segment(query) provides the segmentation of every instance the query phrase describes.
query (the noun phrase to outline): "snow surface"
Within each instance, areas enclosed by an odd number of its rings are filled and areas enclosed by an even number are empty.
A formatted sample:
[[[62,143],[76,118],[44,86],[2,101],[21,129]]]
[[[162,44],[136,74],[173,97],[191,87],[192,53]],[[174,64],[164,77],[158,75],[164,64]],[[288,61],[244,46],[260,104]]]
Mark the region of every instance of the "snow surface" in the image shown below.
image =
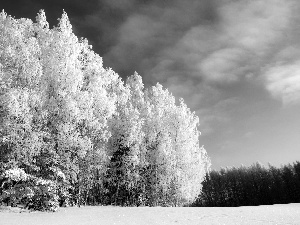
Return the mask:
[[[148,225],[156,224],[160,225],[169,224],[183,225],[220,224],[224,225],[245,224],[265,224],[276,224],[280,225],[291,224],[300,225],[300,204],[288,204],[286,205],[260,206],[247,207],[225,208],[216,207],[214,208],[209,207],[201,208],[185,208],[143,207],[125,207],[103,206],[92,206],[77,208],[78,207],[64,208],[60,208],[58,212],[53,213],[41,212],[26,212],[15,210],[5,210],[0,212],[0,225],[78,225],[141,225]]]

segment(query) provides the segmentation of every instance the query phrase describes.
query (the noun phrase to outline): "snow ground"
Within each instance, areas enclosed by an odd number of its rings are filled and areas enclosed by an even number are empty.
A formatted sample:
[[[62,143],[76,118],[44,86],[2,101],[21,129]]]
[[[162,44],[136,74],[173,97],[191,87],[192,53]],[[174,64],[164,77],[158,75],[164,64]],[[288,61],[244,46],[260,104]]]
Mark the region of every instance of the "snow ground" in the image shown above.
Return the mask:
[[[290,204],[286,205],[261,206],[253,207],[221,208],[218,207],[214,208],[207,207],[205,208],[186,208],[140,207],[132,208],[134,207],[95,206],[82,207],[60,208],[58,212],[53,213],[41,212],[24,212],[16,210],[5,210],[0,212],[0,224],[4,225],[86,225],[155,225],[153,224],[161,225],[207,225],[212,224],[219,225],[242,225],[246,224],[265,225],[274,224],[283,225],[300,225],[300,204]]]

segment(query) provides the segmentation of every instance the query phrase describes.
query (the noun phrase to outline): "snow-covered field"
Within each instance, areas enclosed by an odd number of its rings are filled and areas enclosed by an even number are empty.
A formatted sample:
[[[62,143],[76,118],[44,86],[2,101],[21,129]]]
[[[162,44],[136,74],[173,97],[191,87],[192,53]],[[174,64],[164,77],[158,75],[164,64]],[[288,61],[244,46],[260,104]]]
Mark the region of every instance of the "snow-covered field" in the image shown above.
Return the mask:
[[[222,224],[230,225],[239,224],[265,224],[276,224],[280,225],[287,224],[291,224],[300,225],[300,204],[289,204],[287,205],[279,205],[251,207],[223,208],[169,208],[157,207],[153,208],[145,207],[139,207],[135,208],[129,207],[125,208],[121,207],[106,206],[92,207],[84,207],[60,208],[58,212],[54,213],[36,212],[20,212],[17,210],[2,210],[0,213],[0,224],[3,225],[61,225],[111,225],[143,225],[152,224],[165,225],[174,224],[179,225]]]

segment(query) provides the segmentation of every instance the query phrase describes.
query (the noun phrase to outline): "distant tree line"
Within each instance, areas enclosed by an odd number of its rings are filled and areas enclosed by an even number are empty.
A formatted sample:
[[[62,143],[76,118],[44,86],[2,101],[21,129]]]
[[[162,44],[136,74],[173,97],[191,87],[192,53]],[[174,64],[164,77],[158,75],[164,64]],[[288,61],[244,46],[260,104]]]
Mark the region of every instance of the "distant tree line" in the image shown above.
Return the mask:
[[[267,168],[259,163],[254,164],[249,167],[242,166],[238,168],[233,167],[231,168],[222,169],[218,171],[213,170],[206,174],[204,181],[202,183],[202,191],[197,200],[191,206],[221,207],[242,206],[272,205],[273,204],[300,203],[300,162],[296,161],[295,163],[282,166],[280,169],[270,165]]]

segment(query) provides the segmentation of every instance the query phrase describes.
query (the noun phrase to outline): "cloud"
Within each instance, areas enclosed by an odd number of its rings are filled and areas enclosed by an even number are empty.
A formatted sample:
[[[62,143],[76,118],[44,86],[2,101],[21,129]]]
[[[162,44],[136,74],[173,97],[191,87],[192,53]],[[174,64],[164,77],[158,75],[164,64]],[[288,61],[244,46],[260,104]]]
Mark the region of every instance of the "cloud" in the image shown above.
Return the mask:
[[[111,8],[121,10],[127,10],[131,8],[133,8],[136,3],[136,0],[121,0],[123,1],[115,0],[104,0],[102,1],[98,1],[102,3],[102,4],[104,3],[105,5],[109,5]]]
[[[245,60],[246,55],[244,51],[240,49],[236,48],[228,48],[222,49],[214,52],[206,58],[199,63],[196,64],[196,67],[199,67],[199,69],[206,78],[206,79],[210,81],[229,82],[233,82],[237,80],[240,74],[245,74],[244,67],[240,66]]]
[[[162,71],[157,69],[162,68],[159,64],[162,60],[173,61],[175,65],[179,59],[169,57],[172,49],[177,48],[176,44],[180,39],[190,28],[206,21],[213,21],[217,18],[213,1],[203,0],[200,1],[192,0],[187,3],[179,0],[173,1],[148,1],[143,5],[139,5],[124,21],[118,29],[118,39],[115,45],[104,56],[108,64],[114,64],[113,68],[116,68],[117,72],[130,74],[133,67],[146,77],[153,77],[157,76],[164,77],[159,73],[164,73],[166,68]]]
[[[254,136],[254,132],[250,131],[249,131],[244,134],[244,138],[249,139],[253,137]]]
[[[267,90],[276,98],[280,99],[286,104],[290,104],[299,103],[300,99],[300,60],[291,64],[287,64],[270,67],[271,68],[267,69],[264,75],[265,77]]]
[[[233,1],[220,7],[220,13],[223,21],[222,26],[223,31],[228,37],[234,45],[238,45],[251,51],[255,50],[258,55],[263,54],[268,49],[270,44],[281,36],[282,36],[282,31],[289,25],[292,6],[291,1],[271,0],[259,1],[261,0],[255,0],[253,1]]]
[[[246,74],[252,71],[256,71],[259,66],[264,64],[269,56],[270,52],[274,51],[274,47],[275,43],[281,41],[285,29],[287,29],[289,24],[290,6],[287,2],[273,0],[271,1],[227,1],[226,4],[220,4],[216,9],[219,19],[217,23],[205,25],[201,24],[191,28],[177,43],[174,50],[170,51],[171,54],[164,57],[171,58],[177,55],[178,57],[177,61],[182,60],[190,70],[190,74],[210,81],[221,82],[234,82]]]
[[[203,137],[209,135],[214,132],[221,131],[223,131],[222,126],[222,124],[225,124],[231,121],[236,107],[237,106],[241,103],[239,98],[237,97],[233,97],[231,98],[227,98],[217,101],[214,103],[210,102],[207,106],[197,110],[196,112],[199,117],[200,123],[200,129],[202,133]],[[230,132],[230,128],[226,128],[226,132]]]

